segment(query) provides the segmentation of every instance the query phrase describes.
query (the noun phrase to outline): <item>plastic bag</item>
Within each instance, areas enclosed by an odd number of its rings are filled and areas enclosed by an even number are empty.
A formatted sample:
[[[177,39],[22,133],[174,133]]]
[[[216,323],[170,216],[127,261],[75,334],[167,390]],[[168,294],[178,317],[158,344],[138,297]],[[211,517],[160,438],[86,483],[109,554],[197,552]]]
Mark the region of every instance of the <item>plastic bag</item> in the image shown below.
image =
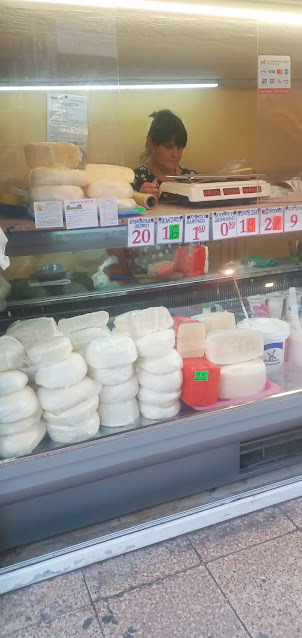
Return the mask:
[[[114,288],[118,287],[117,282],[111,282],[108,276],[104,273],[105,268],[113,264],[118,263],[118,259],[116,256],[112,256],[105,260],[105,261],[98,269],[98,270],[91,278],[93,282],[95,290],[101,290]]]

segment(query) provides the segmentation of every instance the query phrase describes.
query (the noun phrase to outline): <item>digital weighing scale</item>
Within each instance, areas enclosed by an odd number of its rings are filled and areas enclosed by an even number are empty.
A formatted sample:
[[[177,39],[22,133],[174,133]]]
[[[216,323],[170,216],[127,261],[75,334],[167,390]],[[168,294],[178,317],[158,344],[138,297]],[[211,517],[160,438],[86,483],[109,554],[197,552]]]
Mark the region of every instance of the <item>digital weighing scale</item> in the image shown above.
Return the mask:
[[[222,202],[230,200],[249,200],[257,198],[268,198],[271,194],[271,188],[269,183],[255,175],[244,175],[210,176],[190,175],[172,176],[167,176],[168,181],[161,184],[159,191],[162,200],[170,203],[188,205],[205,204],[211,202]]]

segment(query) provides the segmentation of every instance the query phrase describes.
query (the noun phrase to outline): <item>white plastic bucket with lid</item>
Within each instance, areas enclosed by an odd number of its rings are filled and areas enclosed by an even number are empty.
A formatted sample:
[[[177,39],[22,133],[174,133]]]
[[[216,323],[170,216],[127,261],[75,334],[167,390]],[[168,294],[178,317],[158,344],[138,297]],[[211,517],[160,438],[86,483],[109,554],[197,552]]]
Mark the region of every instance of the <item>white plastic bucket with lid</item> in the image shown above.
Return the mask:
[[[238,323],[239,328],[250,328],[255,329],[263,333],[264,339],[264,350],[263,359],[266,366],[271,367],[272,366],[276,368],[282,366],[286,359],[287,342],[290,334],[290,328],[289,324],[281,320],[273,318],[256,318],[254,319],[246,320],[246,319]]]

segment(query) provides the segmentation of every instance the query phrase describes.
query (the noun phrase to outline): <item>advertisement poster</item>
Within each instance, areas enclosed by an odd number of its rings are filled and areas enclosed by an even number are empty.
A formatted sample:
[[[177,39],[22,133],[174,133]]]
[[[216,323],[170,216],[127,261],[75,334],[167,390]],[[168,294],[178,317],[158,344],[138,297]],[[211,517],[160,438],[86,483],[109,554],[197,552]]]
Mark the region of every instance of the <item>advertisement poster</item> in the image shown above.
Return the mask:
[[[79,147],[82,152],[84,157],[87,157],[88,128],[87,115],[87,104],[88,98],[83,96],[67,95],[63,93],[57,93],[49,92],[47,95],[47,142],[67,142],[75,144]]]
[[[291,89],[291,60],[290,56],[260,55],[258,57],[258,92],[261,94],[290,93]]]

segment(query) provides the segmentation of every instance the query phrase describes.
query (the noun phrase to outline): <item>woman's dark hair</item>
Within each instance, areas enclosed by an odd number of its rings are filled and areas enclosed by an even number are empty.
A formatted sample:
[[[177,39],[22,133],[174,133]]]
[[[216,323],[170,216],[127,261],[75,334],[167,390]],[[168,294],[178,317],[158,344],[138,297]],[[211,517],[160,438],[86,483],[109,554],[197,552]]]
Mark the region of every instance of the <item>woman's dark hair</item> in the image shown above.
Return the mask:
[[[187,141],[187,131],[181,119],[171,111],[166,109],[152,113],[149,117],[153,118],[148,134],[153,144],[157,146],[171,142],[172,142],[177,146],[181,148],[185,148]],[[145,161],[149,154],[148,150],[142,154],[142,160]]]

